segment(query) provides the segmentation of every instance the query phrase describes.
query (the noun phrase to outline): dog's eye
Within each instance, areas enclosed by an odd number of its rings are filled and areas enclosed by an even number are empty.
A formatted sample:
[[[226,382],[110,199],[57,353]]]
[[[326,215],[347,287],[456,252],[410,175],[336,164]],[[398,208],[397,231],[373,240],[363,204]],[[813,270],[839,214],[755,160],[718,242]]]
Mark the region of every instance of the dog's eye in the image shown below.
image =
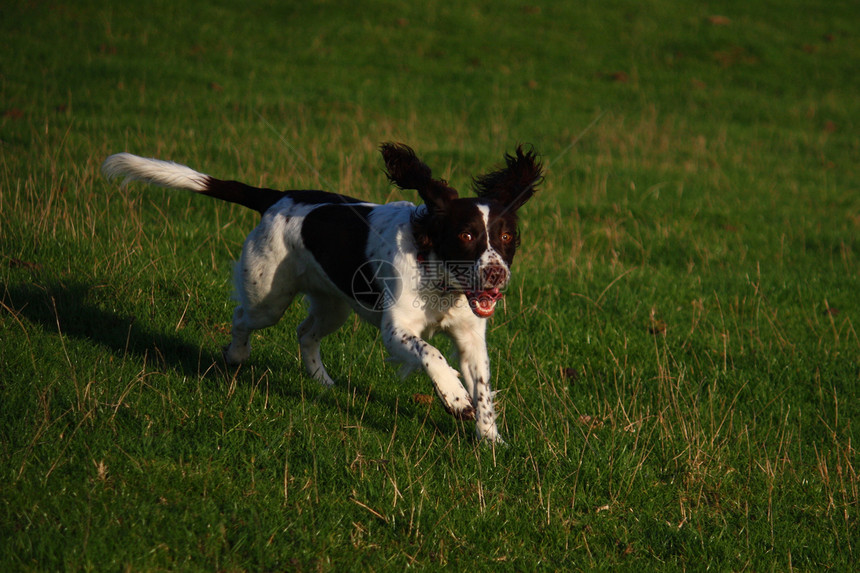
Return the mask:
[[[467,232],[463,232],[458,235],[459,239],[464,242],[471,242],[474,238],[472,234]]]
[[[510,243],[513,239],[513,234],[506,232],[505,232],[501,234],[500,238],[502,242],[502,243],[506,244]]]

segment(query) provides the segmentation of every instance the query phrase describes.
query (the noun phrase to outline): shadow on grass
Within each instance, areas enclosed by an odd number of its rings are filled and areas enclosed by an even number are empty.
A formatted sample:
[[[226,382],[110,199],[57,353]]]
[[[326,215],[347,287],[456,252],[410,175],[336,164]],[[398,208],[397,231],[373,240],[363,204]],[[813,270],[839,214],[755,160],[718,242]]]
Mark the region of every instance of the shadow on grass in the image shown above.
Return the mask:
[[[101,346],[121,358],[129,356],[159,364],[161,368],[178,368],[184,376],[207,378],[213,384],[229,385],[235,375],[237,384],[255,384],[252,369],[243,367],[238,370],[225,364],[218,347],[211,343],[209,348],[191,344],[178,335],[148,327],[132,315],[124,315],[101,308],[93,302],[93,290],[97,287],[77,281],[55,281],[44,285],[29,283],[0,285],[0,299],[7,310],[50,333],[57,333]],[[390,431],[392,414],[420,419],[426,415],[426,410],[410,403],[406,396],[398,396],[396,387],[392,392],[376,392],[369,383],[354,380],[347,384],[338,382],[333,388],[316,387],[315,383],[287,382],[273,384],[268,390],[275,394],[296,401],[309,400],[321,407],[332,410],[340,410],[353,391],[369,397],[370,410],[362,423],[382,432]],[[284,360],[276,360],[282,368],[288,366]],[[442,431],[454,430],[443,423]],[[303,372],[294,374],[304,376]]]
[[[178,336],[152,330],[143,325],[132,315],[123,315],[105,310],[93,303],[91,293],[95,287],[76,281],[64,282],[54,282],[44,285],[30,284],[16,284],[3,286],[0,291],[4,305],[47,332],[60,333],[64,336],[91,342],[106,348],[120,357],[131,355],[158,361],[164,366],[176,365],[185,375],[199,376],[212,371],[225,372],[220,354],[190,344]]]

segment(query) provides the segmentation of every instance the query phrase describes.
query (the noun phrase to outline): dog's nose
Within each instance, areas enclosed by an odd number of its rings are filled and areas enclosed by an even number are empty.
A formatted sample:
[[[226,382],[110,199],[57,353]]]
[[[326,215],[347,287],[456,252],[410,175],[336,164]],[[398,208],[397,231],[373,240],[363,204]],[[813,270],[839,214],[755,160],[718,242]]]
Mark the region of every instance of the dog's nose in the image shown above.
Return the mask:
[[[484,267],[481,272],[484,285],[484,288],[501,288],[507,283],[509,276],[509,272],[506,267],[496,264]]]

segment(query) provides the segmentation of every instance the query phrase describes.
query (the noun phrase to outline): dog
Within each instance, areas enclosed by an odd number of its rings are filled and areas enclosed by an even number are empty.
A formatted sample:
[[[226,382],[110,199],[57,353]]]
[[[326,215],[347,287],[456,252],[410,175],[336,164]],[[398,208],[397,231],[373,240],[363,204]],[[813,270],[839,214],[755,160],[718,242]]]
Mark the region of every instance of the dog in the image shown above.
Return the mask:
[[[339,328],[352,312],[381,330],[382,340],[393,361],[400,363],[401,376],[422,368],[431,379],[436,394],[447,412],[459,419],[474,420],[478,439],[503,442],[497,427],[486,340],[486,325],[510,280],[512,263],[519,243],[516,211],[532,197],[542,179],[542,166],[535,152],[519,146],[513,154],[506,154],[504,167],[472,179],[476,197],[462,198],[445,180],[433,178],[431,169],[406,144],[384,143],[380,147],[389,181],[403,190],[416,190],[424,203],[418,206],[404,201],[379,205],[331,192],[312,190],[277,191],[214,178],[177,163],[120,153],[108,157],[101,168],[108,180],[117,177],[186,190],[248,207],[261,213],[261,223],[247,235],[234,275],[237,304],[232,319],[232,341],[222,350],[228,365],[240,364],[250,356],[250,333],[276,324],[296,296],[302,292],[310,304],[307,317],[297,328],[301,357],[309,375],[326,386],[334,383],[321,361],[320,341]],[[437,331],[452,338],[459,357],[460,373],[450,366],[443,354],[426,341]]]

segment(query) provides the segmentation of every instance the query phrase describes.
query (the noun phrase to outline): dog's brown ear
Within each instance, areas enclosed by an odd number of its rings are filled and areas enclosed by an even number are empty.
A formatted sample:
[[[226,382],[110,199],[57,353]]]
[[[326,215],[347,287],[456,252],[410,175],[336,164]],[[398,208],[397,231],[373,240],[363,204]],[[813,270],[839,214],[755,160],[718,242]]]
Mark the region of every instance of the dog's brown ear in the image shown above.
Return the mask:
[[[510,210],[515,211],[531,198],[542,180],[542,165],[533,149],[524,151],[521,145],[516,148],[515,155],[505,154],[506,167],[474,179],[473,184],[475,192],[479,197],[493,199],[507,206]]]
[[[402,189],[413,189],[417,191],[427,205],[435,210],[443,210],[450,201],[458,197],[457,191],[449,186],[446,181],[433,178],[431,169],[419,159],[411,148],[403,144],[385,143],[379,147],[386,166],[386,174],[390,181]]]

